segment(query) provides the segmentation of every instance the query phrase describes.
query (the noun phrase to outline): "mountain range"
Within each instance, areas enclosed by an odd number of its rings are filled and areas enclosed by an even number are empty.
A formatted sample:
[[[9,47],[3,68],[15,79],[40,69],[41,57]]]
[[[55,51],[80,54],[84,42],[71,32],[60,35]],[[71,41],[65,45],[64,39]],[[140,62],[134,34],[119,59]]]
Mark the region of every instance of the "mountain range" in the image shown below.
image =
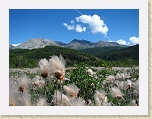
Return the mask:
[[[24,42],[17,46],[12,46],[14,45],[9,44],[9,49],[29,49],[44,48],[46,46],[59,46],[68,48],[72,49],[76,49],[77,50],[89,48],[100,47],[109,47],[114,46],[123,47],[127,47],[124,45],[119,44],[116,42],[107,42],[99,40],[98,42],[92,42],[82,39],[83,40],[75,39],[68,43],[67,44],[62,42],[56,41],[51,40],[42,38],[33,38],[31,39],[30,39]]]

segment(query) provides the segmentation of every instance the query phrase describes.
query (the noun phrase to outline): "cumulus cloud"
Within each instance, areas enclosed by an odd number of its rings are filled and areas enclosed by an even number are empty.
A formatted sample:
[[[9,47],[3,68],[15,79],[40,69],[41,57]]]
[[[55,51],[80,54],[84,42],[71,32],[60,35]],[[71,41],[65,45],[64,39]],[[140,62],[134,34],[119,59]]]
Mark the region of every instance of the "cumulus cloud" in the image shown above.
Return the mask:
[[[117,43],[122,45],[126,45],[126,41],[121,39],[116,41]]]
[[[132,37],[130,37],[129,40],[131,42],[128,42],[128,45],[134,45],[139,44],[139,38],[134,36]]]
[[[63,23],[64,26],[69,30],[74,30],[74,25],[68,25],[67,23]]]
[[[76,32],[81,32],[79,33],[84,32],[86,31],[86,27],[82,27],[81,25],[77,24],[76,27]]]
[[[125,40],[120,39],[116,41],[109,40],[108,42],[117,42],[118,44],[125,45],[133,46],[134,45],[139,44],[139,38],[134,36],[129,38],[129,42],[125,42],[127,41]]]
[[[108,28],[102,19],[99,18],[101,17],[95,14],[93,16],[87,15],[82,15],[78,17],[76,17],[76,21],[79,22],[81,22],[90,26],[88,27],[90,28],[92,33],[97,34],[97,33],[101,33],[105,35],[107,34],[108,30]]]

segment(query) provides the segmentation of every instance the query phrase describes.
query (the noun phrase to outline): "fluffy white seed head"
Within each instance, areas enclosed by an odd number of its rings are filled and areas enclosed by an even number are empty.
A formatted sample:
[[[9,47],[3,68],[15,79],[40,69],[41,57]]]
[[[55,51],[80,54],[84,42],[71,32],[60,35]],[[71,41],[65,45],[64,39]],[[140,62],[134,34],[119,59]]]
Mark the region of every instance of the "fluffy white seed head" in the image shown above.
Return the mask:
[[[118,88],[121,89],[126,89],[125,86],[125,82],[124,81],[120,81],[118,85]]]
[[[74,84],[70,84],[67,86],[65,85],[63,86],[64,92],[65,90],[67,94],[72,97],[77,97],[77,95],[79,91],[78,87]]]
[[[96,106],[101,106],[101,101],[97,95],[98,94],[94,94],[94,98]]]
[[[30,79],[25,75],[23,75],[18,81],[19,91],[24,92],[26,91],[26,88],[27,90],[30,82]]]
[[[114,97],[118,98],[122,98],[123,95],[119,88],[115,87],[112,87],[110,91],[111,95]]]
[[[66,95],[62,94],[62,104],[61,103],[61,92],[57,91],[57,95],[56,96],[56,91],[55,91],[53,99],[53,102],[57,105],[61,105],[63,104],[63,106],[71,106],[70,100]]]
[[[99,90],[95,91],[97,93],[95,93],[98,97],[100,99],[104,100],[105,98],[105,91],[101,90],[97,91]]]
[[[65,73],[65,61],[63,57],[62,56],[61,54],[58,58],[58,56],[52,56],[49,60],[49,67],[50,73],[54,75],[56,78],[61,79],[62,78],[63,80]]]
[[[48,65],[48,60],[44,58],[45,59],[41,59],[39,62],[39,64],[41,76],[45,78],[48,77],[49,72],[47,71],[49,71],[48,67],[49,63]]]
[[[72,106],[86,106],[85,100],[81,98],[70,98],[70,99]]]
[[[132,106],[139,106],[139,104],[137,100],[131,100],[129,105]]]
[[[111,103],[108,103],[108,102],[107,95],[103,101],[102,106],[111,106]]]
[[[111,75],[110,75],[106,78],[106,82],[109,83],[113,83],[115,79],[115,76]]]
[[[36,105],[39,106],[46,106],[47,104],[46,103],[46,99],[44,98],[40,98],[37,103]]]
[[[129,89],[133,87],[132,82],[132,81],[128,79],[126,82],[127,89],[128,87]]]
[[[21,99],[20,100],[23,106],[31,106],[30,94],[28,92],[24,92],[21,96]]]
[[[87,71],[87,75],[88,74],[92,76],[94,73],[92,70],[93,69],[87,69],[86,73]]]

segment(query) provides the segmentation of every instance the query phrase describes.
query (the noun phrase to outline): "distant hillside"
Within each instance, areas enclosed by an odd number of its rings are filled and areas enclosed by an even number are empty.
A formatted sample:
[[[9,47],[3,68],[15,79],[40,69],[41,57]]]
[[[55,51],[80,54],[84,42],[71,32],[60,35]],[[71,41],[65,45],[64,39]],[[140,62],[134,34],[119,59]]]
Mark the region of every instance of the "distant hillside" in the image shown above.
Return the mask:
[[[123,49],[125,47],[120,47],[116,46],[118,47],[111,46],[109,47],[99,47],[91,48],[81,49],[80,51],[90,54],[91,54],[99,58],[101,58],[103,54],[104,53],[110,51],[119,49]]]
[[[14,49],[10,50],[9,55],[9,66],[10,68],[21,67],[37,67],[38,65],[38,61],[43,58],[49,59],[51,55],[57,55],[59,56],[61,54],[63,56],[67,63],[67,67],[69,64],[70,66],[76,63],[76,64],[83,63],[83,62],[86,63],[90,64],[90,65],[98,61],[98,57],[97,59],[95,56],[75,50],[62,47],[54,46],[47,46],[43,48],[31,49],[33,50],[25,49]]]
[[[131,46],[126,48],[113,50],[114,51],[109,51],[102,54],[101,57],[102,59],[110,61],[121,60],[129,59],[138,60],[139,62],[139,44],[137,45]]]
[[[91,48],[80,50],[80,51],[91,54],[99,58],[103,58],[101,59],[109,61],[121,60],[128,59],[130,58],[134,60],[139,60],[139,45],[140,44],[128,47],[101,47]]]

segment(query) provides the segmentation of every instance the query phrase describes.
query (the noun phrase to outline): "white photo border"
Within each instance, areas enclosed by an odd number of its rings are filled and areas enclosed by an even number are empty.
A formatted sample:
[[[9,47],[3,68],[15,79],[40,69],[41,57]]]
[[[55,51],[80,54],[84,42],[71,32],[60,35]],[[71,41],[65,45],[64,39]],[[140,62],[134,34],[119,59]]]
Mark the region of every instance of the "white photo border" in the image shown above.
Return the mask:
[[[0,38],[1,38],[0,51],[2,57],[0,59],[0,70],[1,74],[0,93],[1,97],[0,98],[0,115],[148,115],[148,1],[146,0],[101,0],[103,1],[95,0],[90,0],[86,1],[78,0],[34,0],[3,0],[5,1],[0,1],[1,6],[0,9],[1,18],[0,19],[0,29],[1,33]],[[9,9],[139,9],[139,55],[139,76],[140,80],[139,83],[139,97],[140,105],[138,106],[100,106],[102,107],[96,106],[65,106],[67,107],[61,106],[9,106]]]

